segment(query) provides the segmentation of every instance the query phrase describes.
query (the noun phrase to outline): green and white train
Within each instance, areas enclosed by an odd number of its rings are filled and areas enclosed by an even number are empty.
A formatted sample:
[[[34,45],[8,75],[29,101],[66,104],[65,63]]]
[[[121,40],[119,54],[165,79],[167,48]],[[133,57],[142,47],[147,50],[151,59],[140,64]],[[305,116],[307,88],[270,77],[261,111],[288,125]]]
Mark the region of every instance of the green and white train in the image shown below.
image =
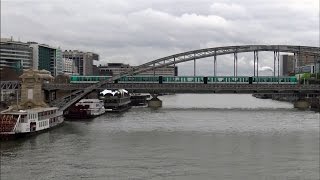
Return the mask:
[[[280,76],[282,77],[266,76],[253,77],[247,76],[240,76],[236,77],[230,76],[126,76],[114,81],[114,83],[157,83],[161,84],[176,83],[194,83],[213,84],[217,84],[222,83],[227,84],[231,83],[232,84],[236,83],[243,84],[257,84],[255,83],[264,84],[274,84],[278,83],[283,84],[298,84],[298,79],[294,76]],[[112,76],[70,76],[70,83],[96,83],[103,80],[108,80]]]

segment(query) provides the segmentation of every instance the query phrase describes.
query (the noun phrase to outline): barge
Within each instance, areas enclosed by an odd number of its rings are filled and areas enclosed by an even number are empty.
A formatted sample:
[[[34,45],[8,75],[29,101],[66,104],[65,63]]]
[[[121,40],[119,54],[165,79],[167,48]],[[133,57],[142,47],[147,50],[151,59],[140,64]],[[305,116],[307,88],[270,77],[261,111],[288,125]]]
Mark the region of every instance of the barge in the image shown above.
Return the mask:
[[[130,105],[133,106],[146,106],[148,101],[148,98],[150,98],[150,95],[134,94],[132,94],[130,99],[131,101]]]
[[[127,91],[123,89],[115,90],[107,90],[107,89],[99,93],[99,99],[103,100],[105,109],[108,112],[122,112],[127,110],[131,108],[130,102],[131,103],[130,95]]]
[[[82,99],[77,103],[69,108],[65,115],[66,118],[69,119],[88,119],[96,117],[101,115],[105,113],[104,101],[103,100],[95,99]]]

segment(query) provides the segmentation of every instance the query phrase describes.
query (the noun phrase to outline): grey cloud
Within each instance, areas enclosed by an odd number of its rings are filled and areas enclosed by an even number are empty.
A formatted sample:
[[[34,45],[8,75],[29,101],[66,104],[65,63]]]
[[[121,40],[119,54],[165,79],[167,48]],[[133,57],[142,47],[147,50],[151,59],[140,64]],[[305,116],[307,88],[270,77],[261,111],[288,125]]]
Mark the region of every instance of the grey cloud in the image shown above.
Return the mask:
[[[36,41],[67,49],[79,49],[85,51],[94,51],[100,54],[101,59],[98,63],[102,64],[113,61],[129,63],[137,65],[158,58],[185,51],[202,48],[229,45],[256,44],[285,44],[319,46],[319,2],[312,0],[285,0],[281,1],[275,0],[266,1],[262,0],[196,0],[160,0],[156,1],[138,0],[122,0],[112,1],[96,0],[92,1],[72,0],[68,1],[58,0],[8,0],[2,2],[1,36],[13,36],[24,41]],[[252,54],[238,55],[242,62],[239,66],[239,73],[252,73]],[[232,57],[219,57],[219,71],[223,73],[232,72]],[[272,67],[272,55],[261,53],[261,67]],[[210,60],[201,60],[198,67],[203,74],[214,72],[206,63],[210,64]],[[192,63],[181,64],[181,72],[192,73]]]

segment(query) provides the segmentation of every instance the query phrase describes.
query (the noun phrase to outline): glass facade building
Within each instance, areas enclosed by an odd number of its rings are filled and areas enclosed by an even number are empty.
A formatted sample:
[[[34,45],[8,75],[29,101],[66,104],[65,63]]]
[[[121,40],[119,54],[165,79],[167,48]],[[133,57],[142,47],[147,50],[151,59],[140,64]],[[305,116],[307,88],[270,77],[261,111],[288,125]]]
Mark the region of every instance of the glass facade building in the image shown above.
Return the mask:
[[[31,47],[29,47],[29,44],[21,42],[13,41],[13,39],[1,38],[0,55],[0,69],[6,68],[10,68],[20,72],[24,69],[27,69],[32,68],[32,64],[33,62],[32,60],[33,52]]]
[[[50,65],[51,59],[51,52],[52,50],[48,47],[43,46],[39,46],[38,63],[39,63],[38,66],[38,70],[42,70],[44,69],[51,72],[51,63]]]
[[[99,55],[91,52],[83,52],[76,50],[70,51],[72,50],[67,51],[67,50],[63,52],[63,58],[72,59],[74,62],[77,69],[77,71],[79,74],[80,75],[93,75],[93,61],[98,61],[99,59]]]

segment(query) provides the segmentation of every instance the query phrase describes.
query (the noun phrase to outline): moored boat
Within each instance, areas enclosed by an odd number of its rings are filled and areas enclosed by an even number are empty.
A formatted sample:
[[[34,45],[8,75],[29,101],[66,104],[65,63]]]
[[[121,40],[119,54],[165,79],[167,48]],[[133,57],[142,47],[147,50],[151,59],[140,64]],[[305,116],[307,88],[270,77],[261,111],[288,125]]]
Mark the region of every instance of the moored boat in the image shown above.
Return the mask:
[[[99,98],[100,99],[104,101],[104,106],[107,112],[122,112],[127,110],[131,108],[130,101],[131,103],[130,96],[130,95],[127,90],[121,89],[117,90],[105,90],[100,93]]]
[[[133,106],[145,106],[147,105],[147,101],[149,97],[150,99],[150,95],[136,94],[131,94],[131,99],[130,97],[131,102],[130,105]]]
[[[69,108],[65,115],[66,118],[71,119],[87,119],[95,117],[101,115],[105,113],[104,102],[103,100],[95,99],[82,99],[77,103]]]
[[[36,108],[24,110],[13,110],[11,109],[1,112],[0,117],[0,138],[3,140],[13,139],[17,137],[25,136],[35,134],[56,127],[64,122],[63,112],[59,111],[57,107],[51,107],[43,108],[45,107]]]

